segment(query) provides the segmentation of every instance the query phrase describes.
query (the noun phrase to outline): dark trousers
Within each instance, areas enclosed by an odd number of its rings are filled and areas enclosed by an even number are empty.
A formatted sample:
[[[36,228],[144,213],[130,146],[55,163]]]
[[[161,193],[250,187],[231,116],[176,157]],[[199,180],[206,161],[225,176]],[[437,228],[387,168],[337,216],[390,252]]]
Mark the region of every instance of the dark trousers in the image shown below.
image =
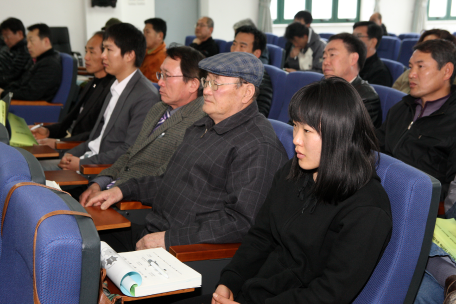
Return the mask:
[[[142,233],[146,226],[131,223],[131,227],[122,229],[118,229],[99,231],[100,240],[105,242],[113,248],[117,252],[121,252],[136,251],[136,243],[141,239]]]

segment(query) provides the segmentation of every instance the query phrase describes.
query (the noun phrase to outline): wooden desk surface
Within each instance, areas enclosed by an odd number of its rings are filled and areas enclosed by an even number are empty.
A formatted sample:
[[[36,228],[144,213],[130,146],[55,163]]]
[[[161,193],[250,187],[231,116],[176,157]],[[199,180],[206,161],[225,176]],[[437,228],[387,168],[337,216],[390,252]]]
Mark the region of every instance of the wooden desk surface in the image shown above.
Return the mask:
[[[79,174],[74,171],[68,170],[61,170],[57,171],[46,171],[44,172],[46,180],[55,181],[59,186],[80,185],[84,185],[88,184],[88,179],[83,176]]]
[[[97,231],[104,230],[123,228],[129,227],[131,226],[131,222],[116,211],[110,207],[106,210],[101,210],[99,206],[95,207],[85,207],[86,211],[91,215],[94,223],[96,227]]]
[[[32,146],[20,147],[23,149],[29,152],[35,156],[37,158],[48,158],[59,157],[59,153],[57,151],[46,145],[36,145]]]
[[[131,297],[124,295],[114,283],[107,277],[108,287],[109,291],[113,294],[118,294],[122,296],[124,302],[140,300],[151,298],[177,294],[192,292],[196,289],[195,288],[191,288],[185,289],[169,292],[151,295],[147,296],[139,297]]]

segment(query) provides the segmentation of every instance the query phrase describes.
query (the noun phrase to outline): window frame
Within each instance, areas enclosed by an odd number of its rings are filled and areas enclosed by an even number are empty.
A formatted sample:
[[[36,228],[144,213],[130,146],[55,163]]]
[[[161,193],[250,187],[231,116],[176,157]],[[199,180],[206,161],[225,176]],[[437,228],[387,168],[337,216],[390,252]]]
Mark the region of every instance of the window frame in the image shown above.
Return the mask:
[[[451,16],[451,8],[452,0],[447,0],[447,6],[446,13],[444,17],[429,17],[429,15],[430,1],[433,1],[431,0],[429,0],[427,7],[427,20],[431,21],[435,21],[452,20],[456,20],[456,16]]]
[[[360,10],[361,0],[357,0],[357,7],[356,18],[352,19],[345,19],[347,18],[341,19],[337,18],[339,0],[332,0],[332,17],[329,19],[313,19],[312,23],[349,23],[358,22],[360,19]],[[288,24],[294,21],[292,19],[284,19],[284,2],[287,0],[277,0],[277,19],[273,20],[273,24]],[[305,0],[305,10],[312,12],[312,0]],[[450,1],[452,0],[447,0]]]

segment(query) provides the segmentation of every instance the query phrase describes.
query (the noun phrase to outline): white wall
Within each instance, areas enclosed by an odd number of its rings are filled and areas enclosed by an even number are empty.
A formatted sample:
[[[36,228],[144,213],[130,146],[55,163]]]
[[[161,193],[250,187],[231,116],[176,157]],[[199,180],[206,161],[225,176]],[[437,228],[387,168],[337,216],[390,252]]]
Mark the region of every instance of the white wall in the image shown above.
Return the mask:
[[[91,37],[93,33],[100,30],[105,24],[107,20],[114,17],[124,22],[130,23],[134,25],[140,30],[142,31],[144,27],[144,20],[155,17],[155,0],[118,0],[117,3],[116,8],[108,7],[91,7],[91,0],[62,0],[62,2],[79,1],[84,1],[86,24],[86,37]]]
[[[213,38],[223,39],[228,41],[232,41],[234,37],[233,25],[242,19],[251,18],[256,25],[258,21],[258,14],[259,0],[232,0],[228,1],[216,0],[200,0],[200,16],[210,16],[214,21],[214,31],[212,35]]]
[[[15,17],[21,20],[26,28],[31,25],[37,23],[45,23],[50,26],[68,26],[70,35],[70,42],[73,50],[83,53],[86,40],[86,27],[84,15],[84,5],[83,1],[91,1],[89,0],[0,0],[0,22],[9,17]]]

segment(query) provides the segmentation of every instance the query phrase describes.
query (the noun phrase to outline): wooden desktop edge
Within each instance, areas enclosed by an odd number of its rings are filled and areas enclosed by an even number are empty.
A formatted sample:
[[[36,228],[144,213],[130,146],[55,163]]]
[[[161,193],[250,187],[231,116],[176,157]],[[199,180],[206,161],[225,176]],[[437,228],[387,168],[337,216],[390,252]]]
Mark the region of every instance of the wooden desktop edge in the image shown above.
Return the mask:
[[[126,210],[131,210],[148,209],[152,209],[151,206],[143,205],[141,202],[137,201],[121,201],[115,204],[115,205],[118,209],[123,211]]]
[[[179,260],[182,262],[196,261],[205,260],[217,259],[232,258],[239,247],[241,243],[233,243],[229,244],[194,244],[190,245],[170,246],[169,251],[172,254]]]
[[[10,105],[29,106],[56,106],[63,107],[63,104],[59,103],[50,103],[46,101],[32,101],[16,100],[12,99]]]
[[[56,141],[55,144],[55,148],[59,150],[64,150],[71,149],[75,147],[84,142],[85,141]]]
[[[91,175],[98,174],[105,169],[110,167],[113,165],[109,164],[87,164],[79,166],[81,167],[81,172],[82,174]]]

